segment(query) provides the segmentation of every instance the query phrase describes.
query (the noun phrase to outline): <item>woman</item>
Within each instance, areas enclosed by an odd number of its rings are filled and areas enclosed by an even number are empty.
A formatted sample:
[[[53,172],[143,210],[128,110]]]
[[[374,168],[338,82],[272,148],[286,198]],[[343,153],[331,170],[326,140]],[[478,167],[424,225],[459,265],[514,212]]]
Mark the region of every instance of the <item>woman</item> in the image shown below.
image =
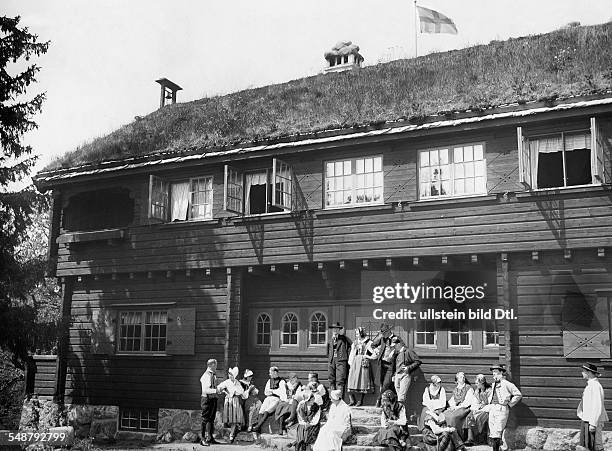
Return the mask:
[[[228,370],[228,379],[218,385],[219,392],[225,394],[225,398],[223,410],[223,423],[229,425],[230,429],[230,443],[234,442],[236,435],[240,430],[244,422],[244,418],[241,401],[244,390],[241,383],[236,379],[239,373],[238,367],[235,367]]]
[[[316,384],[312,383],[302,392],[303,399],[298,405],[297,409],[298,425],[295,446],[297,451],[306,451],[308,445],[312,445],[316,440],[319,432],[321,409],[319,405],[315,400],[315,394],[318,388]]]
[[[457,372],[455,378],[456,386],[448,403],[449,407],[444,413],[445,419],[448,426],[453,428],[464,438],[463,431],[468,429],[468,423],[467,418],[474,400],[474,393],[470,383],[466,378],[464,372]]]
[[[362,406],[365,393],[372,393],[374,389],[371,361],[376,358],[369,350],[369,345],[371,340],[367,337],[366,330],[362,327],[358,327],[355,331],[355,339],[352,344],[349,360],[350,369],[349,371],[347,388],[349,392],[349,406]],[[360,400],[356,402],[353,393],[354,392],[361,394]]]
[[[240,382],[243,388],[244,392],[242,396],[243,400],[243,410],[246,426],[253,424],[256,420],[262,403],[261,402],[258,397],[258,390],[252,383],[253,373],[250,369],[246,369]]]
[[[455,428],[447,425],[445,421],[445,417],[443,413],[437,413],[426,407],[422,413],[421,418],[419,422],[425,446],[427,451],[465,451],[465,447]]]
[[[430,379],[430,383],[424,390],[422,401],[423,406],[434,412],[441,411],[446,408],[446,393],[444,387],[442,387],[440,377],[436,375],[432,375]]]
[[[476,387],[474,391],[474,397],[471,407],[471,411],[468,417],[468,439],[466,443],[468,446],[476,442],[477,437],[483,434],[488,423],[488,418],[489,414],[485,407],[488,405],[489,396],[491,393],[491,386],[486,380],[485,376],[479,373],[476,377]]]
[[[374,443],[380,446],[386,446],[393,450],[402,451],[406,446],[406,442],[409,438],[409,434],[407,426],[407,421],[405,408],[402,403],[397,402],[396,394],[391,390],[386,390],[383,394],[381,400],[381,405],[382,409],[381,416],[381,427],[374,438]]]

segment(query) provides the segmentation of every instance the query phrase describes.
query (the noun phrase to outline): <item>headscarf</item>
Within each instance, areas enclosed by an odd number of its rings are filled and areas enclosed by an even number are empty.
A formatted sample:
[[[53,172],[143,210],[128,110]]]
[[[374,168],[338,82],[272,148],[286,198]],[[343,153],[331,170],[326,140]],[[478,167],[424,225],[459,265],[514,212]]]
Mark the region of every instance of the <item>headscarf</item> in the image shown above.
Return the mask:
[[[382,409],[385,415],[388,420],[398,420],[402,406],[402,404],[397,402],[397,397],[395,393],[391,390],[387,390],[382,394],[381,405]]]

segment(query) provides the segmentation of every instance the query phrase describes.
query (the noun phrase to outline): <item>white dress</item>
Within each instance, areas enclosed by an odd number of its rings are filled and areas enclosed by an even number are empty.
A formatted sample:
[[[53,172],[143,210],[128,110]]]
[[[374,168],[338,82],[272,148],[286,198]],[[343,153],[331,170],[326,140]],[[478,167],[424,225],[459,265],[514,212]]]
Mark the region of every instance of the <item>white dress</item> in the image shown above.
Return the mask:
[[[349,406],[342,400],[336,405],[332,404],[330,408],[328,419],[324,426],[320,430],[317,439],[313,445],[313,451],[341,451],[343,440],[351,433],[351,414]]]

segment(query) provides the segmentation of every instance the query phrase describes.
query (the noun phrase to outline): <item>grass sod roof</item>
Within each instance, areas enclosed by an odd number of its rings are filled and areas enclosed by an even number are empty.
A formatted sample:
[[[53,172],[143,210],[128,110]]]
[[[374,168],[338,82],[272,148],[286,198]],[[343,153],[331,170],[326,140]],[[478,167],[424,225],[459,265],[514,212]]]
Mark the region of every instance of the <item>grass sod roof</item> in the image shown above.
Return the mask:
[[[184,103],[169,105],[65,154],[50,164],[44,171],[51,171],[108,161],[164,153],[167,157],[226,146],[235,146],[267,140],[280,140],[289,136],[375,123],[402,120],[418,121],[435,114],[469,110],[478,111],[501,105],[592,94],[609,91],[612,87],[612,22],[601,25],[565,28],[546,34],[492,42],[488,44],[366,67],[357,71],[319,75],[292,81]]]

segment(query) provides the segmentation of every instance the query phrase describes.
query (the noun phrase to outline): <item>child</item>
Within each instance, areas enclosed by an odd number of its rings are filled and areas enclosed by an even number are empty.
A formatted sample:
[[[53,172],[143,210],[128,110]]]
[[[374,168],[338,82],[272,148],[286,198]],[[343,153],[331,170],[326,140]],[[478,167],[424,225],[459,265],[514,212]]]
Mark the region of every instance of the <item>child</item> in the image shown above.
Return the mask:
[[[223,411],[223,422],[230,426],[230,443],[234,442],[236,435],[240,430],[244,422],[243,410],[240,401],[244,391],[241,383],[236,379],[240,370],[236,367],[235,367],[228,370],[228,379],[221,383],[218,387],[219,391],[225,394],[225,399]]]

